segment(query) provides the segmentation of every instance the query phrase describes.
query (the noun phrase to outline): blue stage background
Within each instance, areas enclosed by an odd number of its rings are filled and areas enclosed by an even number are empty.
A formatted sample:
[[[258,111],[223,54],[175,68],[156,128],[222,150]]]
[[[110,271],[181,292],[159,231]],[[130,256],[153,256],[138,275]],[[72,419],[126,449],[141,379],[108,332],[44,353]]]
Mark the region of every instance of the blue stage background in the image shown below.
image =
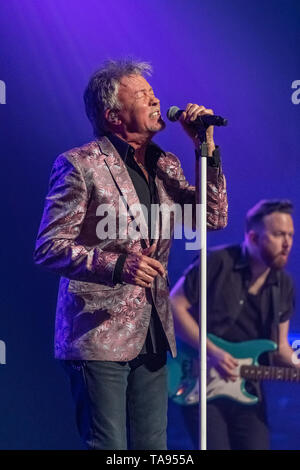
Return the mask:
[[[55,275],[41,271],[33,265],[32,255],[53,160],[59,153],[93,139],[90,125],[84,113],[82,93],[90,75],[104,59],[131,55],[153,63],[154,73],[150,81],[160,100],[163,113],[172,105],[184,107],[188,101],[203,104],[229,119],[228,129],[216,129],[215,139],[222,149],[223,165],[228,181],[229,209],[229,223],[225,231],[209,234],[209,245],[237,242],[242,239],[245,211],[261,198],[290,198],[295,204],[295,243],[288,267],[298,288],[300,280],[300,264],[299,169],[300,94],[292,88],[292,83],[300,78],[300,3],[296,0],[256,0],[249,2],[238,0],[150,0],[116,0],[112,2],[95,0],[2,0],[0,4],[0,79],[6,83],[6,104],[0,104],[0,128],[2,211],[1,250],[1,302],[0,339],[6,342],[7,363],[0,366],[0,449],[75,449],[80,447],[67,380],[58,363],[53,358],[54,319],[58,279]],[[295,387],[282,387],[276,396],[282,402],[270,402],[278,419],[274,424],[274,436],[280,421],[286,425],[272,442],[275,448],[299,448],[299,432],[295,425],[300,412]],[[166,130],[155,138],[156,142],[179,156],[188,180],[194,182],[194,156],[192,146],[178,124],[168,123]],[[170,275],[173,284],[196,253],[184,251],[184,241],[174,241],[169,267]],[[292,331],[300,332],[300,312],[292,319]]]

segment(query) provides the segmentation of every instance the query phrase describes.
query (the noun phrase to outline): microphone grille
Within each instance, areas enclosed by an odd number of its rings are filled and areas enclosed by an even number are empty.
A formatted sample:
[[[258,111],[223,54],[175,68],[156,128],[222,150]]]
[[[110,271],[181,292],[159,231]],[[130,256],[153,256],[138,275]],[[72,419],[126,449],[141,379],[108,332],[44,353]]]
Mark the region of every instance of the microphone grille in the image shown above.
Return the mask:
[[[177,112],[181,109],[176,106],[172,106],[168,109],[167,113],[167,117],[170,121],[174,121],[173,122],[178,120]]]

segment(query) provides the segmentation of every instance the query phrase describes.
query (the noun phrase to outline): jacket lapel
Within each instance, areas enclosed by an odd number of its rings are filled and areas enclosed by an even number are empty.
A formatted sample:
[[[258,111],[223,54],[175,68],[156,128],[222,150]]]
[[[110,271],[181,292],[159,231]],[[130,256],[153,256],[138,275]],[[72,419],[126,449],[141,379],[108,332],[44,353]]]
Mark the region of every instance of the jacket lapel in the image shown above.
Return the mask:
[[[98,142],[99,147],[102,154],[106,155],[105,162],[107,165],[114,181],[122,197],[123,203],[126,207],[127,212],[133,220],[135,218],[136,210],[130,210],[140,204],[140,202],[134,186],[125,164],[123,160],[115,148],[111,143],[108,138],[104,136]],[[142,211],[139,211],[139,222],[141,236],[145,241],[147,247],[149,247],[148,230],[148,225]]]

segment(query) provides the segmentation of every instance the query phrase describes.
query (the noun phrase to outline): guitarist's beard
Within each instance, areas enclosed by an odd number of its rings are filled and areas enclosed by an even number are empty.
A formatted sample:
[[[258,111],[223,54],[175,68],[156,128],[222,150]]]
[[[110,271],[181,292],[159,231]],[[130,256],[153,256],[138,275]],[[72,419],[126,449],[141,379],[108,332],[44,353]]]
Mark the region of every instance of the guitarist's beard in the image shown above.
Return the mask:
[[[286,265],[288,260],[288,252],[284,251],[279,252],[278,254],[274,255],[275,254],[266,248],[262,247],[261,250],[260,254],[262,259],[265,263],[266,265],[272,269],[279,270],[283,269]]]

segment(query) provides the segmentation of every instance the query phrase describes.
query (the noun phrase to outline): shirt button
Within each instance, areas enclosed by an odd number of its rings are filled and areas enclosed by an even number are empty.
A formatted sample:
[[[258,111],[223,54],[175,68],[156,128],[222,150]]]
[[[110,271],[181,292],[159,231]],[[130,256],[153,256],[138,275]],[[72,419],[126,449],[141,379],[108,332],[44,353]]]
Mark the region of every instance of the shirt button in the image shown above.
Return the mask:
[[[242,298],[239,303],[241,304],[239,305],[243,305],[244,304],[244,300]]]

